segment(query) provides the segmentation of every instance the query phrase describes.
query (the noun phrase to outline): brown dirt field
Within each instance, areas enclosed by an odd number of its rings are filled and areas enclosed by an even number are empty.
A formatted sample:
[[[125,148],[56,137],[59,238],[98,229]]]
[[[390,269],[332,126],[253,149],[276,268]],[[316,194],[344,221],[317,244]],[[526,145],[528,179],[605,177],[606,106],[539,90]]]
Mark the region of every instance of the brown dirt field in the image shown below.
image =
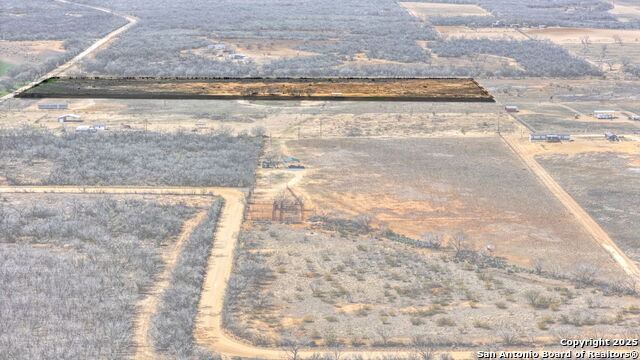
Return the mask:
[[[559,44],[580,44],[582,38],[587,37],[593,43],[615,43],[614,36],[619,36],[623,42],[640,42],[640,30],[599,29],[593,28],[568,28],[551,27],[542,29],[523,29],[525,33],[535,39],[549,40]]]
[[[463,4],[428,3],[418,2],[399,2],[398,4],[405,8],[412,15],[422,19],[426,19],[431,16],[487,16],[491,14],[477,5]]]
[[[503,39],[514,40],[527,40],[526,36],[514,29],[510,28],[477,28],[473,29],[465,26],[435,26],[435,28],[443,37],[448,38],[482,39],[505,40]]]
[[[368,99],[383,100],[388,99],[460,101],[492,101],[492,97],[473,80],[464,78],[446,79],[427,78],[423,79],[299,79],[265,80],[261,79],[231,80],[204,79],[200,80],[170,79],[56,78],[44,82],[22,93],[17,97],[77,97],[90,98],[95,97],[120,98],[242,98],[267,99],[271,98]]]

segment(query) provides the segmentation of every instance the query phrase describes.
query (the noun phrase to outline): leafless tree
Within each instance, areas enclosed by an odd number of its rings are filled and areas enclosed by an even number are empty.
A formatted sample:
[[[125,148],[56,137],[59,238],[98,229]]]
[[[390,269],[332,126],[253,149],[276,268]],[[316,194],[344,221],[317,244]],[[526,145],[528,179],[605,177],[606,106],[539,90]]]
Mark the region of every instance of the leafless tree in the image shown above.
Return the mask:
[[[383,345],[386,346],[388,345],[388,342],[391,335],[388,329],[384,327],[379,327],[376,329],[376,333],[379,337]]]
[[[463,232],[457,232],[452,236],[450,241],[452,246],[456,252],[455,256],[459,256],[463,251],[467,250],[468,246],[468,239],[467,235]]]
[[[536,274],[540,275],[542,272],[543,271],[544,259],[540,258],[535,258],[533,264],[534,270]]]
[[[600,269],[597,265],[588,263],[584,263],[575,265],[572,271],[572,278],[577,282],[585,285],[589,285],[593,284],[597,276],[600,271]]]

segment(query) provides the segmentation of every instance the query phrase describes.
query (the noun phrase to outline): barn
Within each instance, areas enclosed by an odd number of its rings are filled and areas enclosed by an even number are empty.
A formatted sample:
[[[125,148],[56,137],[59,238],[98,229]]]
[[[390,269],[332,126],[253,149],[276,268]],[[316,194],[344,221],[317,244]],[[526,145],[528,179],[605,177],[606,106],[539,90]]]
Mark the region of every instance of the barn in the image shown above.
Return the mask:
[[[543,133],[533,133],[529,135],[529,140],[532,142],[544,141],[545,142],[554,142],[569,141],[570,139],[570,134]]]
[[[594,110],[593,112],[593,116],[598,119],[615,119],[615,110]]]

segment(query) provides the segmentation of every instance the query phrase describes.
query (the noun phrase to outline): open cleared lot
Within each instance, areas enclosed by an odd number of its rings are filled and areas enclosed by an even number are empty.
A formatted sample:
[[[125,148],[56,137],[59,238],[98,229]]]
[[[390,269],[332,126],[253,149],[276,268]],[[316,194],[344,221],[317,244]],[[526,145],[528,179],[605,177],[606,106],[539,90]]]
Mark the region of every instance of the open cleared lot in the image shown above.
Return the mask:
[[[400,5],[407,9],[410,14],[421,19],[428,19],[429,17],[440,16],[487,16],[491,14],[477,5],[463,4],[430,3],[422,2],[399,2]]]
[[[309,173],[297,184],[318,212],[351,216],[368,213],[374,216],[375,222],[405,235],[417,238],[424,232],[436,232],[448,237],[460,231],[467,233],[474,249],[481,250],[490,245],[498,255],[505,257],[512,263],[530,267],[535,258],[543,258],[565,272],[576,263],[585,261],[601,264],[604,271],[618,273],[619,269],[608,256],[575,221],[560,204],[514,156],[498,137],[468,139],[448,138],[376,140],[370,139],[347,139],[288,141],[288,155],[302,159],[310,166]],[[567,251],[575,255],[569,260],[565,258]]]
[[[623,42],[640,42],[640,30],[603,29],[589,28],[551,27],[553,28],[533,29],[528,29],[522,30],[528,35],[534,38],[542,40],[549,40],[553,42],[561,44],[574,43],[580,44],[586,37],[591,43],[615,43],[618,37]]]
[[[612,144],[609,151],[573,153],[569,154],[547,154],[539,156],[538,160],[583,207],[611,236],[622,249],[635,261],[640,261],[640,243],[638,236],[640,229],[640,212],[638,206],[640,202],[640,195],[637,190],[640,185],[640,145],[627,145],[626,149],[636,150],[632,153],[624,152],[616,152],[616,144]]]
[[[51,132],[25,129],[0,132],[0,180],[13,185],[161,185],[188,186],[247,186],[253,182],[253,175],[262,139],[247,136],[235,137],[226,134],[206,135],[178,133],[124,132],[81,133],[57,135]]]
[[[137,303],[143,298],[164,266],[163,253],[167,247],[171,247],[181,230],[183,222],[194,214],[194,209],[207,202],[191,200],[188,206],[182,201],[159,200],[137,196],[122,196],[106,198],[102,195],[48,195],[3,195],[0,208],[0,310],[3,319],[0,323],[0,351],[5,357],[14,359],[93,358],[123,358],[129,355],[134,347],[133,334]]]
[[[608,11],[610,14],[615,15],[618,20],[622,22],[627,22],[640,19],[640,5],[632,1],[619,1],[615,1],[613,9]]]
[[[18,97],[59,97],[117,98],[222,99],[244,98],[251,99],[289,99],[378,100],[431,101],[480,101],[493,102],[493,97],[472,79],[458,78],[445,79],[355,78],[351,79],[345,78],[307,79],[302,78],[280,79],[275,78],[251,79],[204,78],[200,79],[142,78],[50,78],[18,95]]]
[[[442,37],[447,38],[481,39],[482,38],[498,40],[527,40],[527,37],[523,34],[515,29],[511,28],[470,28],[466,26],[436,26],[435,28]]]

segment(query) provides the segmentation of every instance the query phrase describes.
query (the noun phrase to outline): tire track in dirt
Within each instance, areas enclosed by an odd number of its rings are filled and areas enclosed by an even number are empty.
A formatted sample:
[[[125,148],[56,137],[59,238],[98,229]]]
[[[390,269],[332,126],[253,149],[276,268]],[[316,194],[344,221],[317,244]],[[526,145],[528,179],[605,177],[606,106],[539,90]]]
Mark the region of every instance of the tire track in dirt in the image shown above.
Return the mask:
[[[169,281],[174,269],[177,258],[181,254],[183,246],[186,241],[191,235],[195,227],[199,225],[207,214],[207,210],[200,210],[194,217],[184,222],[180,235],[169,251],[163,258],[165,263],[163,271],[158,277],[149,293],[143,300],[139,302],[137,314],[135,319],[134,342],[136,345],[136,352],[133,358],[141,360],[156,359],[159,357],[154,350],[149,334],[151,327],[151,320],[156,311],[162,295],[171,283]]]

